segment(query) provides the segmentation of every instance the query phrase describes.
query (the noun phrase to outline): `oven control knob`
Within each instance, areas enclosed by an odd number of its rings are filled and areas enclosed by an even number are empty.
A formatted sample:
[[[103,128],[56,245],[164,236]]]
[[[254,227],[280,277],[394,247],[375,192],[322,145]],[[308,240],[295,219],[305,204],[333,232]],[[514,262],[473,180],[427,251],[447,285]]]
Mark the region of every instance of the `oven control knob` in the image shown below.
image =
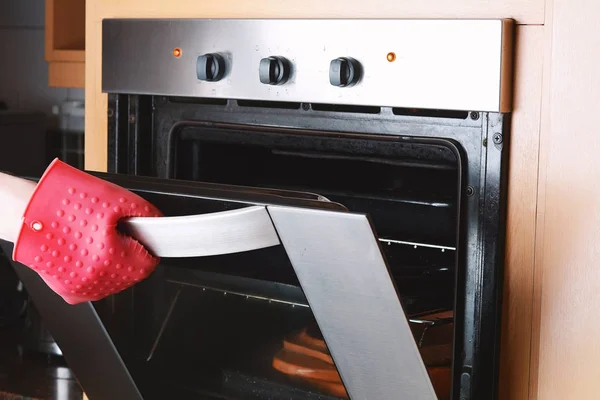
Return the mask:
[[[196,67],[197,77],[200,80],[212,82],[221,80],[224,74],[225,70],[225,59],[220,55],[215,53],[209,54],[202,55],[197,58],[197,63]]]
[[[351,86],[358,82],[361,72],[361,66],[359,62],[351,58],[341,57],[330,61],[329,78],[331,85],[339,87],[344,87]]]
[[[282,57],[271,56],[271,57],[261,59],[259,66],[259,78],[261,83],[272,85],[280,85],[286,83],[290,75],[290,62],[286,59]]]

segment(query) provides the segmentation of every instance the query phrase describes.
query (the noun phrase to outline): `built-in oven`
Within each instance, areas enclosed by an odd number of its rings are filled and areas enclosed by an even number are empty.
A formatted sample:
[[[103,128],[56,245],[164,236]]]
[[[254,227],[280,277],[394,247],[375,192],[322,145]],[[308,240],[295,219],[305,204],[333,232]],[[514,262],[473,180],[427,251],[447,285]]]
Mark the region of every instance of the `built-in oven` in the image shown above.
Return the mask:
[[[94,173],[145,197],[167,215],[158,222],[142,218],[125,225],[128,233],[163,256],[157,269],[147,280],[100,302],[69,306],[48,289],[32,270],[14,264],[66,358],[91,399],[377,399],[492,399],[496,397],[503,264],[507,147],[509,132],[512,36],[513,24],[508,20],[109,20],[103,22],[103,89],[108,95],[108,173]]]

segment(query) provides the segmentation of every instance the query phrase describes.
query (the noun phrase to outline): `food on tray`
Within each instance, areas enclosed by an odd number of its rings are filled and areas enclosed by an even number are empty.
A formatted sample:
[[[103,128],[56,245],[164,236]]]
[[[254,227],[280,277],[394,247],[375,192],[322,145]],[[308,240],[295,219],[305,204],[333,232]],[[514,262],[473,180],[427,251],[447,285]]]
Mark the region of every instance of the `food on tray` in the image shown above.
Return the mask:
[[[313,357],[308,356],[304,354],[291,351],[284,348],[277,353],[273,360],[273,367],[279,371],[286,374],[324,381],[331,382],[342,382],[334,365]]]
[[[309,386],[322,393],[341,398],[349,398],[335,366],[331,355],[317,325],[312,324],[306,328],[292,334],[283,340],[283,348],[274,356],[272,364],[275,369],[294,380]],[[419,348],[437,396],[441,400],[450,399],[452,378],[451,368],[452,356],[452,335],[453,331],[452,312],[444,312],[418,317],[422,321],[438,321],[433,326],[427,323],[411,325],[417,341],[421,344]]]
[[[299,332],[284,340],[283,345],[284,349],[318,359],[333,365],[333,361],[331,356],[324,341],[313,338],[308,335],[307,330]]]

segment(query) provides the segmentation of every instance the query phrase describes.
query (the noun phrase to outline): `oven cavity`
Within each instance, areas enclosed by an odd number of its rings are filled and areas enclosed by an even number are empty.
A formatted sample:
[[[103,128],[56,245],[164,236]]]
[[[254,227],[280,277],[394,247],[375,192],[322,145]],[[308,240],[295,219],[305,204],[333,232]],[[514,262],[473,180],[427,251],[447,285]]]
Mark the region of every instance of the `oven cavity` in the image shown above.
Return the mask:
[[[109,95],[109,108],[137,111],[135,120],[154,128],[151,135],[117,123],[109,125],[112,171],[165,178],[181,184],[199,182],[249,188],[314,193],[344,206],[350,211],[369,215],[415,339],[439,399],[451,398],[452,369],[454,362],[455,322],[457,305],[464,293],[456,279],[463,279],[464,260],[458,252],[466,166],[463,149],[457,145],[456,137],[481,137],[484,118],[471,112],[287,102]],[[348,398],[342,380],[283,246],[231,255],[190,259],[170,259],[161,261],[162,279],[142,284],[136,297],[150,296],[158,290],[170,294],[156,304],[156,315],[136,318],[136,330],[147,331],[146,340],[137,344],[137,354],[175,388],[197,394],[218,393],[236,398],[311,399]],[[150,193],[144,195],[166,213],[182,215],[231,209],[231,204],[203,210],[194,199],[184,196],[173,199]]]

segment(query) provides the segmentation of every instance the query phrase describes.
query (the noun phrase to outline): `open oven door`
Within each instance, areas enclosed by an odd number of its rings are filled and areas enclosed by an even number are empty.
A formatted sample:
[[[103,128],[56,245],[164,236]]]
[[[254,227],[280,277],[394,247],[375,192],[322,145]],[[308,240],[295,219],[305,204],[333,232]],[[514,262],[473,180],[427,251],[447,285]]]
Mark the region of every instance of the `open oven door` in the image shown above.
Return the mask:
[[[157,219],[136,218],[126,223],[129,232],[162,258],[157,269],[150,278],[127,290],[100,302],[69,305],[47,287],[35,272],[18,263],[13,264],[70,366],[90,399],[127,400],[178,397],[173,388],[190,387],[187,383],[168,385],[191,371],[189,365],[171,358],[177,353],[181,360],[196,351],[184,344],[192,333],[208,348],[215,347],[222,336],[234,337],[229,346],[248,347],[248,335],[237,322],[246,319],[259,326],[265,315],[226,307],[211,297],[200,295],[213,286],[224,257],[235,257],[236,261],[221,268],[248,268],[250,275],[240,280],[219,280],[222,296],[263,299],[291,308],[304,305],[311,313],[325,342],[346,397],[353,399],[433,399],[437,397],[385,258],[368,215],[348,212],[343,206],[316,195],[283,191],[94,173],[101,178],[125,187],[150,201],[165,213],[166,217]],[[260,394],[260,384],[256,379],[246,386],[246,392],[237,394],[223,387],[229,378],[212,375],[207,378],[221,382],[202,392],[191,390],[186,398],[234,399],[276,398]],[[271,251],[262,260],[285,260],[294,269],[300,291],[288,283],[267,282],[260,276],[268,266],[255,267],[256,253]],[[217,355],[203,349],[196,354],[198,363],[220,362]],[[335,399],[319,395],[300,397],[290,392],[285,398]],[[303,326],[301,321],[295,324],[280,322],[271,326]],[[11,254],[11,244],[2,241],[4,252]],[[252,282],[256,286],[246,285],[241,291],[239,282]],[[200,371],[197,376],[185,382],[202,381]],[[271,276],[277,276],[276,265]],[[274,334],[273,328],[264,335]]]

